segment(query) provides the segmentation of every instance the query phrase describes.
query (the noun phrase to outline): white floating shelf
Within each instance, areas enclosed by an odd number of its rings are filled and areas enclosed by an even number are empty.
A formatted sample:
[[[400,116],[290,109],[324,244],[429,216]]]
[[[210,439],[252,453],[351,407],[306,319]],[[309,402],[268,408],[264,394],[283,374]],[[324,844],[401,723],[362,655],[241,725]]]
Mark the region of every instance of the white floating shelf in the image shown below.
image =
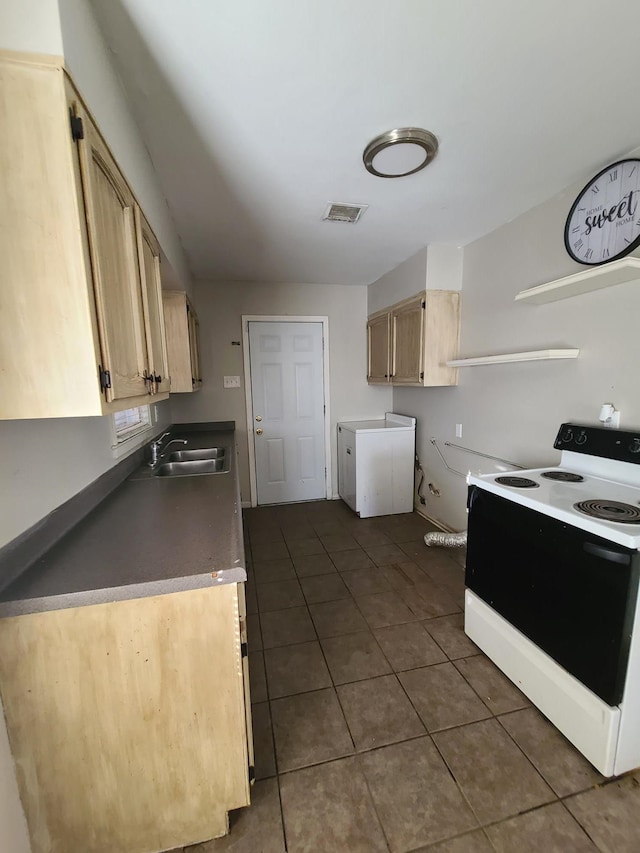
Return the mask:
[[[628,257],[623,259],[583,271],[531,288],[522,291],[516,295],[515,300],[539,304],[546,303],[617,285],[640,278],[640,258]]]
[[[446,365],[450,367],[458,367],[495,364],[516,362],[561,359],[574,359],[578,357],[579,349],[546,349],[548,350],[533,351],[496,355],[492,355],[447,361]]]

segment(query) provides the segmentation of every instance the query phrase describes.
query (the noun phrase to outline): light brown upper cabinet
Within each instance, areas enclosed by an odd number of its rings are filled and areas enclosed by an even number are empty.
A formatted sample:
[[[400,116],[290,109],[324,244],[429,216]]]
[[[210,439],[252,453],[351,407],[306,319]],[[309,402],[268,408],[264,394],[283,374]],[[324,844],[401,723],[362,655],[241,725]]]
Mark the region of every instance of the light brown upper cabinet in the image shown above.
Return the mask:
[[[185,292],[181,291],[165,291],[163,295],[167,345],[168,365],[170,380],[170,389],[171,393],[196,391],[201,387],[202,381],[200,369],[199,326],[197,315]]]
[[[368,373],[367,378],[369,384],[387,384],[390,380],[390,312],[386,310],[370,316],[367,325],[368,353]]]
[[[460,294],[456,291],[427,290],[368,317],[369,372],[368,379],[369,384],[386,384],[421,387],[457,385],[457,370],[446,366],[446,361],[456,358],[458,351],[460,311]]]
[[[157,392],[161,391],[165,392],[169,391],[169,375],[160,267],[160,248],[140,208],[136,207],[136,216],[139,258],[148,359],[153,385]]]
[[[0,418],[7,419],[101,415],[168,397],[162,342],[162,303],[160,298],[157,245],[126,181],[82,101],[58,64],[6,54],[0,55],[0,108],[2,164],[0,168],[0,270],[3,284],[0,295]]]

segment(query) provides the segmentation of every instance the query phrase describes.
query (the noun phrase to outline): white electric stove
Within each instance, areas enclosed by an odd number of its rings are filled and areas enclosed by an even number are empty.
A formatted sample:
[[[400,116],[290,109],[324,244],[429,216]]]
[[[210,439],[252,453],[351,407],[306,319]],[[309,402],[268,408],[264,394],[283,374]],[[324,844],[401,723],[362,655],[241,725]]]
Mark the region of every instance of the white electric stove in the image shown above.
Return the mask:
[[[640,433],[563,423],[553,445],[562,451],[559,466],[469,477],[469,522],[466,578],[465,631],[604,775],[611,776],[640,766],[640,620],[638,612],[638,581],[640,574]]]

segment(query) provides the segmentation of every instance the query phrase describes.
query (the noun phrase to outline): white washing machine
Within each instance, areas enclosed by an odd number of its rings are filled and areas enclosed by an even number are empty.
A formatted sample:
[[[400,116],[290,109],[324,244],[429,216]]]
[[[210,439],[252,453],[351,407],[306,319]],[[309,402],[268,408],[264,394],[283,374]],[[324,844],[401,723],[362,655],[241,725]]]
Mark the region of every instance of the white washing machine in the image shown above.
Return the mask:
[[[387,412],[384,419],[338,423],[338,489],[340,497],[362,518],[384,515],[412,512],[414,497],[415,418]]]

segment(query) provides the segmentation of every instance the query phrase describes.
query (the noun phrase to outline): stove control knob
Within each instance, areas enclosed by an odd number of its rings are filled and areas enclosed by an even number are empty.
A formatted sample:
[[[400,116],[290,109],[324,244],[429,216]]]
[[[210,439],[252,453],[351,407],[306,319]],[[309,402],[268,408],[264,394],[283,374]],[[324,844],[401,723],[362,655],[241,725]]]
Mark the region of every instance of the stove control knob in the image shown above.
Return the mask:
[[[576,444],[581,445],[585,444],[587,441],[587,436],[585,431],[583,430],[577,435],[576,440]]]
[[[631,453],[640,453],[640,438],[634,438],[628,448]]]
[[[561,438],[561,442],[566,443],[567,443],[573,440],[573,431],[570,429],[568,429],[562,434]]]

